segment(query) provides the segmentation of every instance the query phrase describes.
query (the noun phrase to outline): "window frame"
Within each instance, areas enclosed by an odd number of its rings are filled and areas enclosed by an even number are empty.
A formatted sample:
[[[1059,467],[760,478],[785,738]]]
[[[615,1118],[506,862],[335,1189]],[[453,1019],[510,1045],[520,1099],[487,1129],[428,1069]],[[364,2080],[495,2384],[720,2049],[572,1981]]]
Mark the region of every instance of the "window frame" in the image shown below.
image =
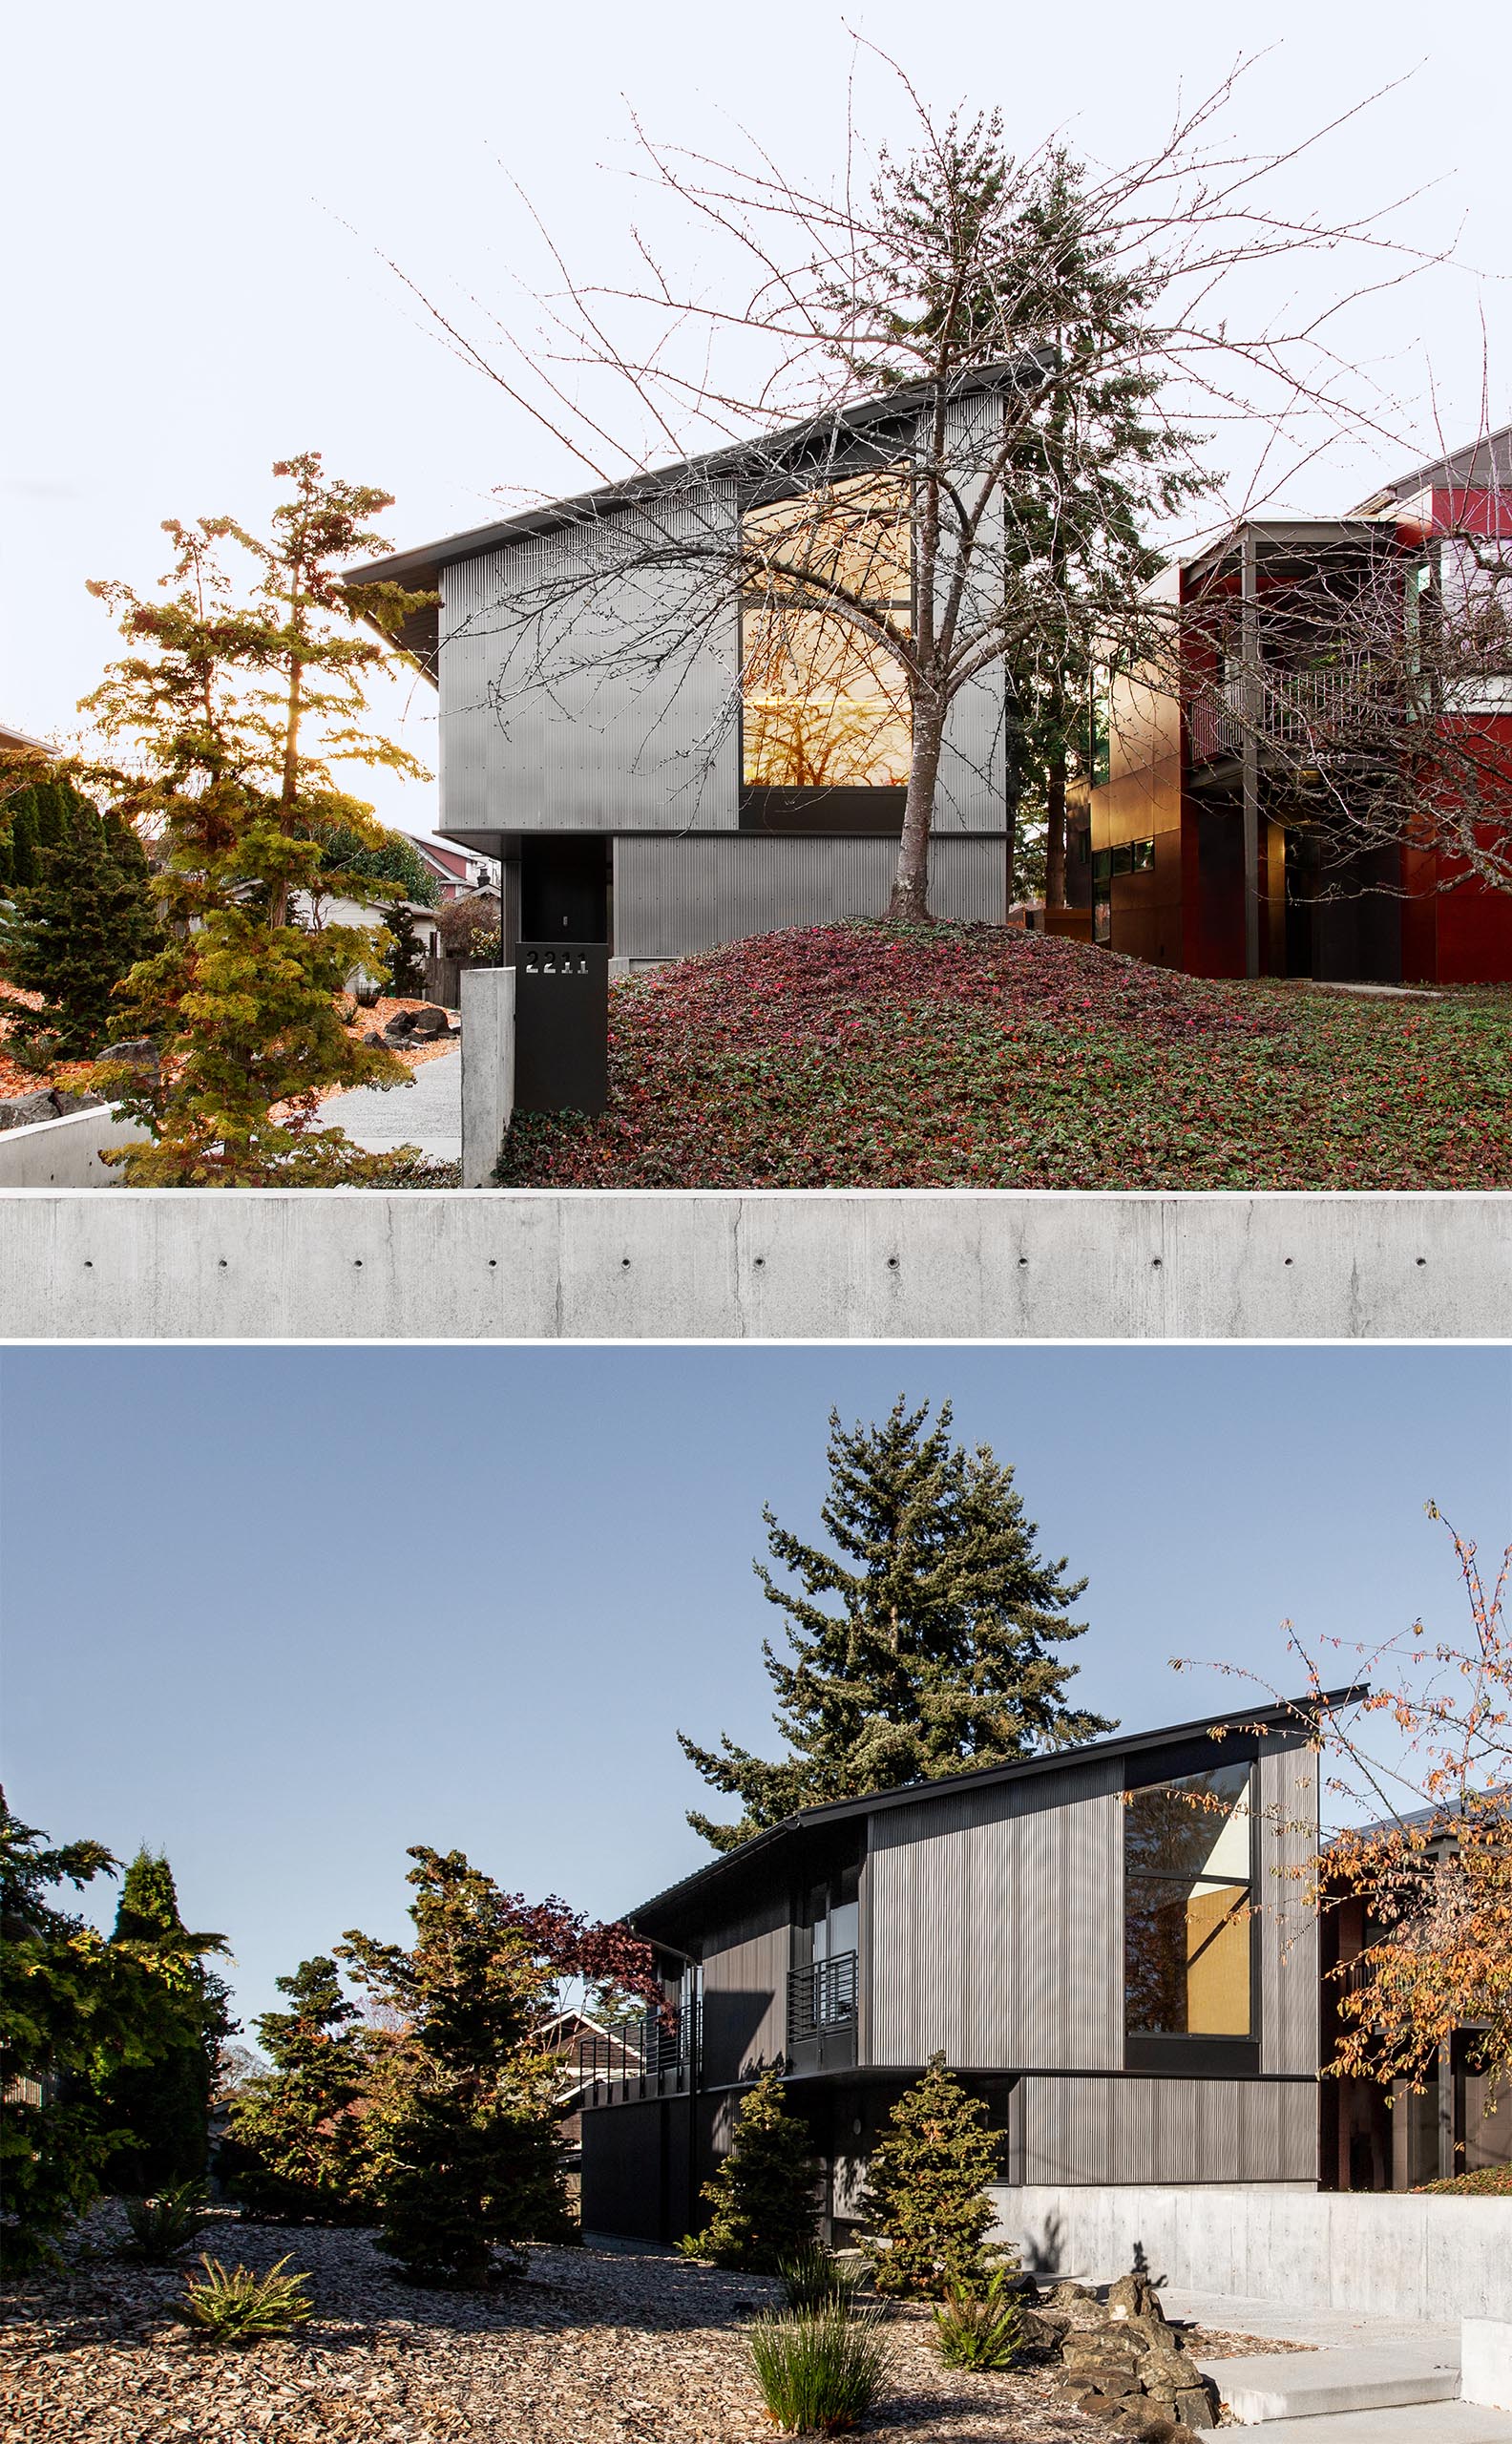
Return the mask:
[[[1259,1915],[1256,1901],[1261,1865],[1259,1845],[1259,1747],[1256,1741],[1224,1741],[1219,1749],[1208,1741],[1152,1759],[1129,1759],[1124,1781],[1124,1802],[1136,1792],[1158,1788],[1220,1767],[1244,1766],[1249,1776],[1249,1932],[1250,2026],[1248,2035],[1176,2032],[1135,2031],[1129,2027],[1127,1903],[1129,1880],[1126,1804],[1121,1832],[1119,1907],[1122,2020],[1124,2068],[1129,2071],[1162,2071],[1177,2076],[1259,2076],[1264,2008]],[[1232,1882],[1239,1889],[1239,1879],[1195,1877],[1188,1881]],[[1177,1885],[1185,1879],[1170,1875],[1165,1880]]]

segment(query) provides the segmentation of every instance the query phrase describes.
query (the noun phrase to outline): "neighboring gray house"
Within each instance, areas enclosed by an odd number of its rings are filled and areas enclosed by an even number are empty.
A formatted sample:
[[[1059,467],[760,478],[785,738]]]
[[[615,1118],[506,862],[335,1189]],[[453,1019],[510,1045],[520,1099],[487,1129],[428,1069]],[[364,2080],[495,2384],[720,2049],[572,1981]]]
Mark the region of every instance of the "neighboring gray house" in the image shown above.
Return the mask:
[[[909,713],[889,662],[787,602],[744,598],[729,574],[742,551],[783,526],[802,527],[805,500],[837,502],[836,547],[847,581],[896,619],[911,617],[911,550],[905,485],[920,401],[906,391],[763,439],[404,553],[352,573],[356,582],[387,579],[440,596],[406,636],[440,692],[440,835],[504,865],[504,964],[519,938],[606,942],[617,959],[648,962],[765,931],[885,911],[896,856],[909,749]],[[934,906],[945,916],[1002,922],[1007,911],[1009,839],[1003,670],[995,664],[955,699],[937,797],[932,872]],[[978,378],[951,409],[964,467],[990,446],[997,399],[1019,375],[1011,367]],[[998,564],[987,549],[976,584],[989,590]],[[804,543],[822,558],[830,527]]]
[[[585,2229],[668,2241],[704,2222],[697,2192],[727,2142],[741,2095],[760,2065],[780,2060],[826,2167],[830,2229],[843,2236],[855,2218],[868,2151],[891,2106],[936,2050],[990,2108],[1005,2189],[1040,2184],[1281,2183],[1315,2187],[1318,2179],[1319,1936],[1301,1873],[1317,1851],[1318,1780],[1305,1704],[1183,1724],[804,1812],[724,1855],[626,1917],[659,1952],[670,2009],[646,2024],[638,2070],[584,2053],[582,2216]]]

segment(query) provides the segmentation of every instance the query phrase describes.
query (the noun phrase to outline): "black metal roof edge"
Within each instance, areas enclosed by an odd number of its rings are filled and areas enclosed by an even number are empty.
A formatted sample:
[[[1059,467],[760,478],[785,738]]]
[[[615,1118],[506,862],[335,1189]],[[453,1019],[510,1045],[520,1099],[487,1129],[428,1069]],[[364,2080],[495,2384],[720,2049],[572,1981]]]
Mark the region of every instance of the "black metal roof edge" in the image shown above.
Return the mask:
[[[640,498],[657,497],[680,478],[738,474],[743,469],[765,462],[772,453],[788,453],[827,432],[865,431],[909,413],[932,395],[932,385],[917,384],[815,413],[792,425],[527,510],[487,526],[467,531],[348,570],[346,582],[361,585],[387,580],[431,590],[441,568],[479,555],[499,544],[571,524]],[[996,368],[978,368],[951,386],[952,396],[964,397],[1022,382],[1027,367],[1042,368],[1044,352],[1029,351]]]
[[[1217,1738],[1232,1733],[1292,1729],[1300,1735],[1309,1718],[1362,1700],[1369,1693],[1368,1684],[1347,1684],[1335,1690],[1128,1735],[1116,1735],[1074,1747],[1043,1752],[999,1765],[887,1790],[798,1812],[715,1859],[623,1915],[623,1923],[634,1928],[650,1913],[680,1903],[733,1868],[746,1865],[774,1844],[815,1827],[896,1807],[936,1801],[964,1789],[976,1789],[1114,1757],[1130,1756],[1208,1736]]]

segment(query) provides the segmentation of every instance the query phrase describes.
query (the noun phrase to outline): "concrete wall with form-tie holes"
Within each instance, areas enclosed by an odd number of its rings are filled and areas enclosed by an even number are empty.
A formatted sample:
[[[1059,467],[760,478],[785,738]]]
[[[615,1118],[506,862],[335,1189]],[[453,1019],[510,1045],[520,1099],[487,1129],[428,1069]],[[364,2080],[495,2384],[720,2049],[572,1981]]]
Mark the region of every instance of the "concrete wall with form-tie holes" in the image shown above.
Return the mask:
[[[1512,1197],[1493,1193],[830,1191],[125,1190],[0,1189],[0,1338],[834,1339],[1091,1339],[1499,1338],[1512,1334]]]

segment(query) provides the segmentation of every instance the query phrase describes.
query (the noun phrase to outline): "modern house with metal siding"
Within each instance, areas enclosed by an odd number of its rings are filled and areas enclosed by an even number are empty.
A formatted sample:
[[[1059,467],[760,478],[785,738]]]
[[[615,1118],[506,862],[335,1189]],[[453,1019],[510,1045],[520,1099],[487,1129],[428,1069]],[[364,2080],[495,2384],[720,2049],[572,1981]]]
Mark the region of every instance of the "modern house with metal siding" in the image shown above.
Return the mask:
[[[881,664],[789,607],[775,634],[770,602],[736,604],[707,575],[775,514],[822,494],[851,560],[869,531],[867,585],[906,620],[912,587],[908,516],[897,512],[917,406],[899,393],[730,451],[399,555],[354,573],[357,581],[388,579],[439,596],[405,635],[439,691],[441,836],[504,863],[505,964],[516,939],[605,942],[616,959],[648,962],[763,932],[885,911],[901,831],[909,737],[907,706]],[[1001,922],[1009,885],[1008,776],[1001,665],[969,682],[952,704],[937,792],[932,862],[933,905],[947,917]],[[1011,367],[964,392],[951,409],[963,451],[972,450],[1004,383],[1020,378]]]
[[[659,1953],[668,2005],[645,2023],[637,2068],[585,2061],[582,2212],[586,2229],[669,2241],[702,2222],[697,2190],[727,2145],[740,2097],[761,2066],[779,2061],[826,2169],[830,2230],[854,2220],[868,2152],[892,2105],[936,2051],[988,2106],[1005,2184],[1317,2183],[1318,1943],[1301,1872],[1317,1850],[1318,1781],[1303,1707],[1177,1726],[805,1812],[721,1857],[627,1917]]]

